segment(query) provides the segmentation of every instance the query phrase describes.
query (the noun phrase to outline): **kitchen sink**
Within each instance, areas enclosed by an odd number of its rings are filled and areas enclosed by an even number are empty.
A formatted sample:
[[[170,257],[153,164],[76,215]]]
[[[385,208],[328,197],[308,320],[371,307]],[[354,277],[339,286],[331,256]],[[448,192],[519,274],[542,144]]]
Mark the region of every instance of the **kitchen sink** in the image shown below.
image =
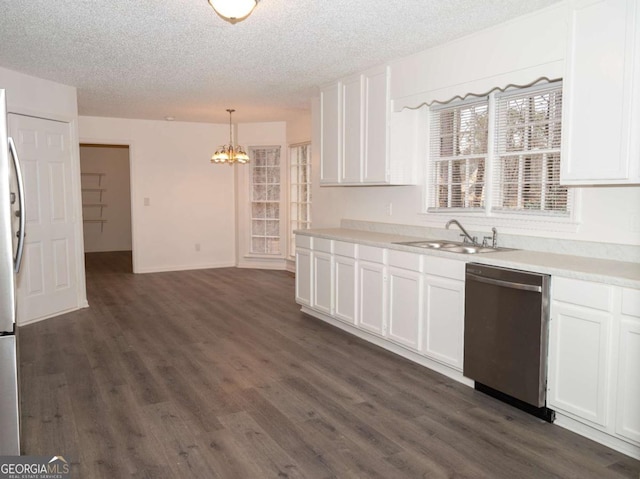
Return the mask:
[[[488,253],[506,251],[513,251],[509,248],[496,248],[450,241],[444,240],[424,240],[422,241],[396,242],[395,244],[398,244],[410,246],[427,249],[435,249],[450,252],[465,254],[469,254]]]
[[[422,241],[406,242],[396,243],[398,244],[402,244],[406,245],[419,247],[424,248],[430,248],[434,249],[454,247],[462,246],[463,244],[459,242],[444,241],[438,240],[434,240],[432,241]]]

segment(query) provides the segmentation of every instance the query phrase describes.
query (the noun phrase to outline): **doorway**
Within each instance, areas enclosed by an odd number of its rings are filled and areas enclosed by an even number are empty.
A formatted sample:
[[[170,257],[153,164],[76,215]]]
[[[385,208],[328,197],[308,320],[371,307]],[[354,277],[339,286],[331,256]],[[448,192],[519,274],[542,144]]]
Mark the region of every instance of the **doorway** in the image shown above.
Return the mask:
[[[130,259],[132,251],[132,237],[130,171],[130,150],[128,145],[115,145],[80,143],[80,159],[82,198],[84,248],[87,258],[91,255],[116,252],[127,252]],[[129,263],[129,270],[133,273],[133,266]]]

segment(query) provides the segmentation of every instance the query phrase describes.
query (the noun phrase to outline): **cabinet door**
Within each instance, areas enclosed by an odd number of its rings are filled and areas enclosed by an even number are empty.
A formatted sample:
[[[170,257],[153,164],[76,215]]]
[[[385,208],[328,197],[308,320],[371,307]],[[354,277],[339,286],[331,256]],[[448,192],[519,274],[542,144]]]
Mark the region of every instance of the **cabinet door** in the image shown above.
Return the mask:
[[[336,255],[334,260],[335,274],[335,317],[350,324],[356,324],[356,312],[357,284],[356,261],[354,258],[341,256]]]
[[[360,183],[362,179],[362,130],[363,118],[362,95],[362,78],[359,74],[358,76],[343,82],[343,131],[342,129],[343,147],[341,177],[340,179],[341,183]]]
[[[388,115],[389,105],[388,82],[388,69],[384,68],[364,75],[365,107],[364,154],[364,183],[385,183],[389,181],[388,166]]]
[[[358,307],[360,327],[368,331],[384,336],[386,332],[386,287],[386,272],[383,264],[369,262],[360,260],[358,264],[359,302]]]
[[[393,340],[413,349],[418,350],[420,346],[421,314],[422,275],[418,272],[398,268],[390,267],[388,275],[389,287],[389,328],[388,337]]]
[[[638,369],[640,365],[640,290],[623,289],[622,296],[622,312],[620,324],[617,403],[616,428],[616,433],[640,445],[640,373]]]
[[[463,363],[464,317],[464,282],[440,277],[427,275],[425,279],[424,299],[425,317],[425,322],[423,334],[423,353],[433,359],[447,364],[461,371]]]
[[[339,82],[326,87],[321,92],[320,112],[321,118],[321,153],[320,184],[338,184],[342,158],[342,141],[341,134],[342,130],[341,117],[341,93],[342,87]]]
[[[307,249],[296,248],[296,302],[302,305],[311,306],[311,283],[312,279],[311,270],[311,251]]]
[[[609,346],[611,319],[610,313],[554,301],[552,307],[549,338],[548,387],[547,394],[548,404],[554,409],[562,410],[600,426],[607,426],[607,393],[610,381]]]
[[[563,117],[563,138],[561,168],[561,182],[565,184],[605,184],[624,183],[630,181],[630,161],[639,162],[637,157],[632,159],[631,136],[636,134],[631,124],[634,108],[637,114],[639,103],[632,90],[640,78],[638,51],[634,38],[640,26],[636,20],[637,0],[585,0],[572,2],[569,39],[564,82]]]
[[[313,265],[312,270],[313,279],[312,282],[313,287],[312,304],[316,310],[329,314],[333,314],[333,292],[334,288],[333,277],[333,262],[331,253],[313,251],[312,256]]]

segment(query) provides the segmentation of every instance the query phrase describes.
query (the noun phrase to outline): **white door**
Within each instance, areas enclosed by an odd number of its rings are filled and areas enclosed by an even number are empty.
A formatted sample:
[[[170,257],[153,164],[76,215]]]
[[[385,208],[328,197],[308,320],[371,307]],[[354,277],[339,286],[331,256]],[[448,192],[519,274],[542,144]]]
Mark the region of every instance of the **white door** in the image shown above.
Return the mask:
[[[75,225],[71,200],[72,196],[72,153],[70,141],[69,123],[11,114],[9,118],[9,133],[14,139],[21,163],[25,186],[26,212],[26,237],[23,264],[18,280],[17,300],[18,304],[18,322],[22,324],[61,313],[78,307]]]

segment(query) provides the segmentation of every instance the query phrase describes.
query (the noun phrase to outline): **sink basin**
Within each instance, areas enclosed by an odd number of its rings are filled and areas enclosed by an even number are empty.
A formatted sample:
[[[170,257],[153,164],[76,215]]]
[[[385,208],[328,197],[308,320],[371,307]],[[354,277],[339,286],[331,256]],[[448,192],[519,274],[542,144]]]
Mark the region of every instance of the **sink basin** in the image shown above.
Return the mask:
[[[396,243],[405,245],[418,247],[422,248],[435,249],[445,248],[456,247],[462,246],[462,243],[442,240],[430,240],[428,241],[422,241],[402,242]]]
[[[395,244],[399,244],[427,249],[436,249],[444,251],[465,254],[490,253],[504,251],[510,251],[513,249],[507,248],[495,248],[449,241],[445,240],[426,240],[422,241],[400,242]]]
[[[446,251],[467,254],[487,253],[500,251],[502,249],[487,247],[467,245],[463,246],[455,246],[446,248]]]

